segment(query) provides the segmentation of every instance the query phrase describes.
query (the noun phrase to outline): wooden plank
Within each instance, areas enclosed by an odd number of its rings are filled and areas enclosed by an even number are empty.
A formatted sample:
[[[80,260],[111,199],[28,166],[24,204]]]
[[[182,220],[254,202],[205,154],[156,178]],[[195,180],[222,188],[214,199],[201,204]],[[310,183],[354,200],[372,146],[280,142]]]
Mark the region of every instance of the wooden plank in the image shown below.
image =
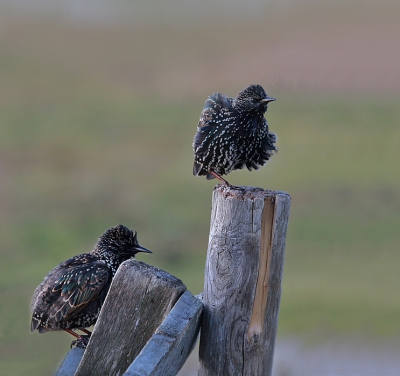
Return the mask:
[[[124,373],[168,314],[186,288],[180,280],[164,271],[132,259],[121,264],[115,276],[84,355],[75,376],[120,375]]]
[[[232,376],[248,375],[250,376],[271,375],[274,346],[278,318],[285,243],[290,204],[290,196],[284,192],[265,191],[259,188],[245,187],[243,191],[218,185],[214,191],[209,242],[206,265],[203,299],[204,306],[200,345],[200,376],[213,376],[217,375]]]
[[[178,300],[171,311],[133,362],[124,374],[124,376],[161,376],[177,374],[194,348],[198,336],[203,305],[201,300],[186,290]],[[74,376],[84,353],[84,349],[74,347],[67,354],[55,376]]]
[[[77,369],[82,358],[84,353],[84,349],[76,347],[74,347],[68,352],[59,368],[56,373],[55,376],[74,376]]]
[[[200,320],[203,307],[202,301],[193,296],[189,291],[185,291],[164,321],[143,349],[124,374],[124,376],[157,376],[176,375],[179,371],[192,351],[197,339],[200,325]]]

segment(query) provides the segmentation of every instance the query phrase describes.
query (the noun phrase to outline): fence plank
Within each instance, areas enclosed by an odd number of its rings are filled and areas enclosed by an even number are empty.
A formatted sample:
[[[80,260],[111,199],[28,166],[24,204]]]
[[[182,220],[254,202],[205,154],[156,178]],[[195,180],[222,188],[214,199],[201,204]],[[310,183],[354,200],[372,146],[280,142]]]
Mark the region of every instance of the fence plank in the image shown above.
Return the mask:
[[[133,260],[127,260],[120,266],[115,276],[85,352],[75,376],[120,375],[124,373],[132,361],[136,357],[186,289],[180,280],[166,272],[141,262]]]
[[[202,301],[186,290],[178,300],[163,322],[124,374],[124,376],[157,376],[174,375],[178,373],[195,346],[200,327],[201,314],[203,309]],[[74,376],[84,353],[84,349],[75,347],[68,352],[55,376]]]
[[[157,376],[176,375],[190,354],[196,342],[199,330],[201,313],[203,308],[203,303],[198,298],[193,296],[189,291],[185,291],[164,321],[125,373],[124,376]]]
[[[286,235],[290,204],[290,196],[284,192],[265,191],[259,188],[245,187],[243,192],[218,185],[214,191],[209,242],[206,265],[203,299],[204,307],[200,343],[200,376],[213,376],[217,375],[232,376],[250,375],[252,376],[271,375],[273,354],[281,291],[281,283]]]
[[[61,365],[57,371],[55,375],[56,376],[71,376],[75,375],[75,373],[83,356],[84,352],[84,349],[76,347],[73,347],[68,353],[64,359]]]

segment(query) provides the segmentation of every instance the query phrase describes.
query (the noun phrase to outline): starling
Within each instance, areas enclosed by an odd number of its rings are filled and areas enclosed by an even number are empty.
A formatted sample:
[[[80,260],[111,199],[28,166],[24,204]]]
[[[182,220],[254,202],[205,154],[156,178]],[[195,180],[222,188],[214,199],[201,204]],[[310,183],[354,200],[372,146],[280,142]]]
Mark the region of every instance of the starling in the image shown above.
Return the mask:
[[[118,268],[123,261],[135,256],[139,252],[153,253],[151,251],[139,245],[137,238],[137,233],[122,225],[118,225],[105,231],[100,237],[92,252],[75,256],[63,262],[52,270],[35,290],[31,304],[32,317],[31,326],[31,332],[36,330],[40,333],[57,330],[63,330],[73,335],[80,341],[84,336],[79,335],[72,330],[80,330],[88,335],[92,334],[86,328],[94,325],[97,319],[102,305],[106,297],[112,280]]]
[[[275,134],[269,132],[268,124],[263,114],[267,111],[268,103],[276,99],[269,97],[261,86],[253,84],[238,93],[237,98],[228,97],[219,93],[215,93],[206,100],[204,108],[201,114],[196,135],[193,140],[194,157],[193,175],[198,176],[205,175],[207,179],[217,178],[226,185],[232,187],[222,176],[227,174],[236,169],[241,169],[246,166],[248,170],[257,169],[268,161],[276,149],[275,144],[277,139]]]

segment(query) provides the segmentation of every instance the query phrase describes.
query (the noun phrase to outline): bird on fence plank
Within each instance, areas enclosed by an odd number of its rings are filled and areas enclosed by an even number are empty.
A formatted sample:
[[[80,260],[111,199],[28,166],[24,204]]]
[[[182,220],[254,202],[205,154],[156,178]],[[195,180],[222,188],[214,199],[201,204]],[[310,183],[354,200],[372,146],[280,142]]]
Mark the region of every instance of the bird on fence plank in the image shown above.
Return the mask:
[[[118,225],[105,231],[101,236],[91,252],[78,255],[63,262],[49,272],[42,282],[35,290],[31,303],[32,318],[31,323],[31,332],[36,330],[40,333],[57,330],[64,330],[77,338],[76,344],[85,347],[91,332],[85,329],[95,324],[109,289],[112,280],[122,262],[133,257],[139,252],[152,253],[151,251],[139,245],[137,238],[137,233],[122,225]],[[73,330],[79,330],[87,334],[85,336],[79,335]]]
[[[277,139],[274,133],[269,132],[269,127],[264,115],[268,107],[268,103],[276,100],[267,95],[262,86],[253,84],[238,93],[237,98],[231,98],[219,93],[213,93],[206,101],[199,120],[197,132],[193,142],[194,158],[193,175],[198,176],[205,176],[209,180],[215,178],[219,179],[223,184],[233,188],[222,176],[227,174],[234,170],[246,167],[248,170],[257,169],[268,161],[277,149],[275,145]]]

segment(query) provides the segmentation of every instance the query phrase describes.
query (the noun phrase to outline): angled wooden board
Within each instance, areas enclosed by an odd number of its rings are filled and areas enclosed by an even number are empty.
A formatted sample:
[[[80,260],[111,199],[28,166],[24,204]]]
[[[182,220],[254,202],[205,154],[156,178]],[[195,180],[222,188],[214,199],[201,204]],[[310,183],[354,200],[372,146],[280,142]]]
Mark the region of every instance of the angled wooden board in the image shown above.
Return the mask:
[[[197,339],[200,326],[201,315],[203,307],[201,300],[193,296],[189,291],[185,291],[169,314],[137,357],[123,376],[157,376],[176,375],[179,371],[192,351]]]
[[[83,356],[84,352],[84,349],[76,347],[74,347],[69,351],[56,373],[55,376],[73,376],[75,373]]]
[[[121,264],[113,281],[89,342],[75,376],[119,375],[123,374],[167,316],[186,288],[180,280],[166,272],[144,263],[131,259]]]

